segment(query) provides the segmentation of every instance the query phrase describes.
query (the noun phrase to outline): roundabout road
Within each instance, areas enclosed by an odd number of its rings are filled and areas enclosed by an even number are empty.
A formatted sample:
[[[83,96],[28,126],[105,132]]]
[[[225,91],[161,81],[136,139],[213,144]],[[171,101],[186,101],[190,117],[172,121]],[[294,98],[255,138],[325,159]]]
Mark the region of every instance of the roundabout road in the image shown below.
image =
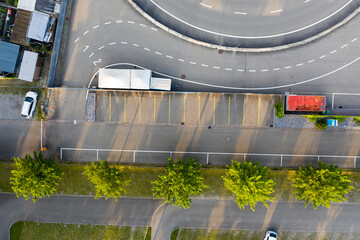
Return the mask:
[[[152,17],[164,25],[188,37],[201,41],[218,45],[232,47],[255,48],[272,47],[297,42],[315,35],[327,29],[331,26],[345,18],[359,6],[360,1],[356,0],[352,0],[330,1],[326,0],[314,1],[289,1],[283,2],[266,0],[244,1],[233,0],[223,1],[210,0],[202,1],[186,0],[182,1],[152,0],[133,0],[136,4]]]
[[[286,91],[299,92],[359,92],[358,76],[360,75],[360,31],[359,27],[360,15],[354,18],[342,27],[324,37],[306,45],[281,51],[265,53],[246,53],[224,52],[220,55],[216,50],[197,46],[177,38],[155,27],[136,12],[125,0],[119,1],[113,0],[106,5],[90,0],[77,0],[74,4],[74,10],[70,26],[63,69],[63,78],[62,85],[66,87],[87,87],[91,78],[98,68],[117,63],[129,63],[138,65],[177,78],[185,74],[185,79],[179,79],[174,82],[181,84],[180,91],[212,91],[225,92],[254,91],[261,92],[282,93]],[[82,8],[88,6],[87,10]]]

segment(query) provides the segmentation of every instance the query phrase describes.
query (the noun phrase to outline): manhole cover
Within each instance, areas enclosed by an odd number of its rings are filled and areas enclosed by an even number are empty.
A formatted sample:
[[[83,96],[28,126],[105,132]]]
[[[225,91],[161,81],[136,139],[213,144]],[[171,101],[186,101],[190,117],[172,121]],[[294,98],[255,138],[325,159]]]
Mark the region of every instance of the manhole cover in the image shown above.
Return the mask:
[[[224,53],[223,52],[223,50],[219,49],[218,52],[220,54]]]
[[[232,139],[228,136],[224,138],[226,139],[225,140],[226,142],[230,142],[231,140]]]
[[[181,79],[185,79],[186,78],[185,74],[182,74],[181,77]]]

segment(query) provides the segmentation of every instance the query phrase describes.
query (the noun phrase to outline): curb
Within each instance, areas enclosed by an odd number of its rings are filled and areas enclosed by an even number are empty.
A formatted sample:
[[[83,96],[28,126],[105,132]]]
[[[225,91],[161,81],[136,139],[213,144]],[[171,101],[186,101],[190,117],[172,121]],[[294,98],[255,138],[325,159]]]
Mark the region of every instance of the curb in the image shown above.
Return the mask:
[[[311,37],[301,41],[285,45],[275,46],[277,47],[263,48],[247,48],[229,47],[213,44],[208,43],[201,41],[188,37],[169,28],[157,21],[143,10],[132,0],[127,0],[131,5],[135,9],[144,17],[149,21],[158,27],[167,32],[177,37],[197,45],[224,51],[243,52],[249,52],[253,53],[262,52],[271,52],[275,51],[284,50],[291,48],[300,46],[316,40],[326,35],[347,23],[353,18],[360,12],[360,6],[353,12],[344,19],[338,23],[324,31],[321,32]]]

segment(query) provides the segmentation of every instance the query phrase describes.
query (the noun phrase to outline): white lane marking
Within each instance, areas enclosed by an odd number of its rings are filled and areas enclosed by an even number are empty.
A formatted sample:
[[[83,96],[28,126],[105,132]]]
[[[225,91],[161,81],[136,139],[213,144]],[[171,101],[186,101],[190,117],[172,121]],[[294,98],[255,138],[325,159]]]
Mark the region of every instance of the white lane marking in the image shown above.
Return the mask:
[[[262,69],[264,70],[260,70],[263,72],[268,72],[268,69]]]
[[[85,52],[89,47],[90,46],[85,46],[85,49],[82,51]]]
[[[97,49],[100,50],[104,48],[106,46],[101,46],[101,47]]]
[[[221,68],[217,66],[213,66],[214,69],[219,69]]]
[[[241,15],[247,15],[247,13],[245,12],[234,12],[234,14]]]
[[[333,51],[329,53],[332,54],[336,52],[338,50],[333,50]]]
[[[252,73],[257,71],[255,70],[249,70],[249,72],[253,72]]]
[[[195,62],[188,62],[191,64],[195,65],[197,63]]]
[[[342,70],[356,62],[360,60],[360,56],[352,61],[332,71],[316,77],[298,82],[289,84],[276,86],[272,87],[250,88],[243,88],[232,86],[225,86],[210,84],[203,83],[189,80],[183,79],[169,75],[154,71],[153,72],[157,74],[161,75],[165,77],[175,79],[184,82],[195,84],[197,85],[210,87],[224,89],[246,90],[267,90],[284,88],[288,87],[295,86],[307,83],[312,82],[316,80],[324,78],[337,72]],[[135,66],[139,68],[145,69],[144,67],[137,65],[129,63],[115,63],[117,64],[112,64],[105,67],[106,68],[113,66],[124,65],[130,65]],[[93,76],[93,77],[90,81],[88,88],[90,88],[90,86],[94,78],[98,73],[97,71]]]
[[[124,21],[120,20],[116,20],[117,23],[122,23]]]
[[[279,68],[274,68],[273,71],[277,71],[281,69]]]
[[[327,56],[325,55],[323,55],[319,57],[321,59]]]
[[[81,38],[77,38],[74,42],[75,43]]]
[[[200,5],[201,5],[208,8],[213,8],[209,5],[207,5],[203,3],[200,3]]]
[[[226,71],[232,71],[232,69],[230,68],[225,68]]]
[[[207,67],[209,66],[205,64],[201,64],[201,66],[206,67]]]
[[[358,38],[353,38],[355,39],[351,40],[351,43],[355,42],[357,39]]]
[[[252,39],[271,38],[290,34],[298,32],[311,27],[320,23],[330,18],[335,15],[346,7],[352,2],[355,0],[350,0],[339,9],[334,12],[326,17],[323,18],[316,22],[304,27],[291,31],[272,35],[264,36],[247,36],[231,35],[212,31],[196,26],[187,22],[172,14],[163,8],[153,0],[150,0],[151,3],[170,16],[175,19],[193,28],[209,33],[221,36],[235,38]]]
[[[151,28],[152,30],[157,31],[157,29],[152,27]]]
[[[92,28],[95,29],[99,27],[99,25],[97,25]]]
[[[108,25],[112,23],[111,22],[108,22],[104,23],[104,25]]]
[[[90,31],[87,31],[82,34],[85,35]]]
[[[121,44],[129,44],[126,42],[121,42]]]
[[[346,47],[347,45],[348,44],[343,44],[345,45],[341,46],[341,49]]]
[[[173,59],[173,57],[169,55],[166,55],[167,58]]]
[[[180,59],[178,59],[178,61],[183,62],[186,60]]]
[[[275,13],[282,12],[284,10],[282,9],[278,9],[280,10],[275,10],[269,12],[271,13]]]
[[[285,69],[289,69],[293,67],[291,66],[286,66]]]
[[[94,52],[92,52],[89,56],[90,59],[94,54]]]
[[[308,63],[311,63],[315,61],[314,59],[310,60],[309,59]]]
[[[117,42],[113,42],[109,43],[109,45],[115,45],[116,43]]]
[[[156,54],[161,55],[163,54],[159,52],[155,52]]]
[[[304,63],[300,63],[295,66],[302,66],[303,64]]]
[[[134,22],[132,21],[126,21],[130,24],[134,24]]]
[[[145,48],[144,46],[144,50],[149,51],[151,50],[149,48]]]
[[[144,24],[139,24],[140,26],[145,27],[147,26]]]
[[[132,44],[133,46],[138,47],[140,46],[137,44]]]
[[[240,72],[244,72],[244,70],[242,69],[237,69],[236,71]]]

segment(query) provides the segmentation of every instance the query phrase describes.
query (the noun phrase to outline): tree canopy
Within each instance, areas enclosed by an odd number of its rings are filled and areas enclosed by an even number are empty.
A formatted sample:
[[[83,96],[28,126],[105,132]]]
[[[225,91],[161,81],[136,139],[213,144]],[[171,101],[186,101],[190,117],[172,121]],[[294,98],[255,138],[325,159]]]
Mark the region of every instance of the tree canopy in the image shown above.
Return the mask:
[[[269,170],[265,167],[261,167],[259,162],[252,163],[248,162],[240,163],[233,160],[231,165],[226,167],[228,168],[225,176],[222,176],[224,183],[225,187],[230,191],[236,196],[235,202],[238,204],[240,209],[245,208],[245,206],[249,205],[252,211],[256,211],[254,209],[258,202],[262,202],[267,208],[268,206],[267,201],[273,201],[272,193],[274,192],[273,187],[275,183],[269,176]]]
[[[307,207],[310,202],[312,203],[314,210],[321,205],[329,208],[332,202],[339,202],[346,201],[345,194],[349,193],[354,188],[351,184],[351,180],[349,180],[347,176],[343,174],[341,169],[334,165],[328,165],[322,162],[318,162],[317,168],[315,168],[311,165],[304,167],[300,167],[296,172],[294,176],[290,178],[297,198],[301,200],[305,200],[305,206]]]
[[[34,155],[33,159],[28,153],[25,157],[25,159],[17,158],[13,159],[15,160],[16,169],[11,171],[12,175],[10,178],[10,183],[14,192],[19,196],[17,197],[24,196],[27,201],[31,194],[34,202],[38,199],[43,197],[48,196],[56,191],[56,187],[59,183],[63,174],[62,170],[60,169],[59,164],[50,159],[43,158],[41,151],[38,155],[34,150]]]
[[[95,186],[96,193],[95,198],[96,199],[100,198],[104,196],[106,200],[110,197],[117,199],[118,197],[122,197],[123,194],[127,192],[126,187],[130,185],[130,179],[126,179],[125,175],[121,172],[118,166],[110,167],[108,162],[100,159],[98,162],[92,162],[91,165],[87,166],[83,174],[87,176],[89,179]]]
[[[201,164],[197,164],[197,160],[191,159],[193,158],[187,159],[179,160],[175,163],[169,156],[168,160],[169,164],[166,166],[165,171],[166,175],[160,175],[156,180],[152,182],[153,186],[152,188],[153,194],[155,199],[163,199],[164,203],[168,202],[175,206],[177,206],[180,208],[189,208],[191,203],[190,196],[202,195],[203,189],[209,187],[204,184],[204,179],[202,176],[200,169],[201,169]]]

